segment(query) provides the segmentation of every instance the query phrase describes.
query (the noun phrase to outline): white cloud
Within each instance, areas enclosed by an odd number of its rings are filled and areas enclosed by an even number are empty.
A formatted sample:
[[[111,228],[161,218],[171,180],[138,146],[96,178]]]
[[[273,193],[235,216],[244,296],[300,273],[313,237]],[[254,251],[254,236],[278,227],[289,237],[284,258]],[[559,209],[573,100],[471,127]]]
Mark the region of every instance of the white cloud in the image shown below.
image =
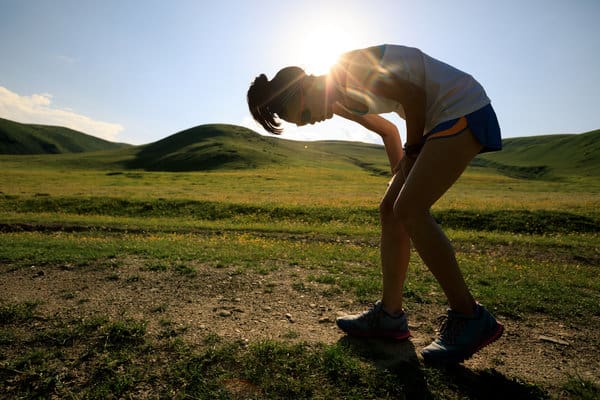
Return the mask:
[[[52,95],[45,93],[28,96],[22,96],[9,90],[4,87],[0,86],[0,117],[18,122],[62,126],[66,127],[107,140],[116,141],[120,132],[124,130],[123,126],[119,124],[93,120],[92,118],[79,114],[69,109],[60,109],[52,106]]]
[[[69,56],[63,55],[58,55],[57,57],[56,55],[56,60],[60,63],[64,65],[71,65],[76,63],[78,61],[74,58]]]

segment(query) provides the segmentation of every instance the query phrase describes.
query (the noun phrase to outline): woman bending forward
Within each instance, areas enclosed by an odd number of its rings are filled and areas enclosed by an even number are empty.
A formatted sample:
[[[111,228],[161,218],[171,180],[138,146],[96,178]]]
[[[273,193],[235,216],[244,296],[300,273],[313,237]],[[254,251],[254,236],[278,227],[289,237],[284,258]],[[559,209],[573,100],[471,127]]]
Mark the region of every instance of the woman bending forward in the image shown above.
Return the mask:
[[[403,287],[409,263],[411,239],[419,255],[438,281],[451,306],[440,330],[439,337],[420,352],[426,361],[453,363],[461,362],[502,335],[503,327],[483,306],[474,300],[461,273],[451,243],[430,214],[430,208],[456,181],[477,153],[501,150],[500,131],[495,113],[483,88],[472,76],[429,56],[418,49],[396,45],[382,45],[345,53],[327,75],[317,76],[308,75],[299,67],[284,67],[270,81],[263,73],[255,79],[247,93],[248,106],[253,116],[268,132],[281,134],[279,118],[300,126],[330,119],[335,114],[358,123],[381,136],[394,175],[380,204],[383,287],[382,299],[370,309],[360,314],[337,318],[337,325],[349,335],[406,339],[410,334],[403,306]],[[403,148],[398,128],[378,114],[395,112],[406,121],[407,139]]]

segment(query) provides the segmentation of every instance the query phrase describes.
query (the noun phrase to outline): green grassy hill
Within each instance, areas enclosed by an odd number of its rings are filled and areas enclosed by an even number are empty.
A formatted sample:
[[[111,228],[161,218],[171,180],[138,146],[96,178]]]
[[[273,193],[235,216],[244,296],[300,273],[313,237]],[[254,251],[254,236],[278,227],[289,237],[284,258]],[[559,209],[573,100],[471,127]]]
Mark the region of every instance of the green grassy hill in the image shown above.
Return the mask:
[[[480,155],[474,162],[474,165],[488,167],[496,169],[503,174],[519,178],[535,178],[548,179],[569,176],[600,177],[600,129],[586,133],[571,135],[552,135],[505,139],[503,143],[504,147],[502,151]]]
[[[127,168],[164,171],[220,170],[296,166],[326,166],[336,168],[360,168],[374,175],[389,175],[389,168],[383,146],[356,142],[330,141],[304,142],[287,140],[277,137],[262,136],[252,130],[235,125],[213,124],[200,126],[183,131],[156,142],[141,147],[133,159],[126,163]],[[562,177],[600,177],[600,130],[582,134],[568,135],[552,135],[505,139],[503,151],[480,155],[473,162],[472,166],[481,167],[513,177],[527,179],[552,179]]]
[[[158,171],[181,171],[255,168],[260,166],[283,163],[286,158],[293,157],[293,153],[289,152],[274,139],[262,136],[248,129],[239,126],[220,124],[213,124],[199,126],[177,133],[156,142],[139,147],[139,151],[131,161],[127,162],[128,168]]]
[[[38,154],[27,159],[32,164],[46,166],[105,169],[138,169],[150,171],[199,171],[238,170],[264,168],[323,167],[337,169],[361,169],[373,175],[389,175],[389,168],[383,146],[356,142],[330,141],[302,142],[271,136],[263,136],[249,129],[240,126],[223,124],[207,124],[176,133],[156,142],[141,146],[132,146],[109,142],[65,128],[36,125],[26,125],[0,119],[0,154]],[[552,135],[505,139],[503,151],[479,155],[473,162],[472,166],[521,179],[562,179],[566,177],[600,177],[600,129],[582,134],[568,135]],[[85,151],[85,154],[72,154]]]
[[[266,167],[308,166],[323,163],[340,168],[344,166],[360,167],[374,174],[385,174],[388,170],[384,151],[382,146],[361,143],[328,141],[318,142],[301,142],[260,135],[252,130],[240,126],[221,124],[210,124],[196,127],[180,132],[161,140],[141,147],[133,159],[125,164],[129,168],[156,171],[184,171],[261,168]]]
[[[181,171],[214,171],[241,170],[267,168],[322,167],[337,169],[362,169],[374,175],[388,174],[389,169],[383,146],[354,142],[333,141],[311,142],[294,141],[272,136],[263,136],[249,129],[240,126],[223,124],[206,124],[176,133],[156,142],[139,146],[116,147],[112,149],[82,153],[43,154],[24,155],[15,151],[10,155],[5,155],[3,159],[26,164],[32,167],[51,168],[68,168],[110,170],[139,170],[172,172]],[[18,146],[25,147],[26,143],[19,142]],[[27,136],[22,134],[21,140]]]
[[[116,149],[125,147],[130,145],[111,142],[67,128],[54,126],[27,124],[23,124],[0,118],[0,154],[48,154],[77,153],[102,150]]]

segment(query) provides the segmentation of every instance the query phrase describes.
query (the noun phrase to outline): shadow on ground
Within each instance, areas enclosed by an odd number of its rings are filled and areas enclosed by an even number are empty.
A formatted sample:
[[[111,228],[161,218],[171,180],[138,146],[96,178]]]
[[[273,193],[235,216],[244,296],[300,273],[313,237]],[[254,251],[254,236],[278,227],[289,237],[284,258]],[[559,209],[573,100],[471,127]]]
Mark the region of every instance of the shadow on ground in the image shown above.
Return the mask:
[[[451,366],[441,366],[425,364],[417,355],[415,347],[410,340],[399,341],[369,338],[360,338],[345,336],[339,340],[339,343],[369,362],[373,363],[377,368],[386,370],[398,377],[398,384],[403,386],[406,399],[460,398],[493,400],[500,399],[521,400],[549,399],[548,394],[537,387],[503,375],[494,369],[472,370],[460,364]],[[440,392],[440,386],[447,389]],[[431,391],[430,387],[435,389],[435,393]]]

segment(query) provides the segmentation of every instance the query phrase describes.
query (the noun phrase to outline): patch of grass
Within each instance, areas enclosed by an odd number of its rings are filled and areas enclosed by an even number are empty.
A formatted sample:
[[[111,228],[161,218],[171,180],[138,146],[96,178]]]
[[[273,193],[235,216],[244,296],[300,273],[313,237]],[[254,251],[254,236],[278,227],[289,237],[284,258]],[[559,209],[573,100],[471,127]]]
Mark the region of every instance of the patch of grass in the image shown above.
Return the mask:
[[[146,323],[134,320],[127,320],[123,321],[118,321],[111,323],[104,327],[103,331],[101,333],[101,339],[105,347],[122,347],[132,345],[137,345],[143,343],[145,339],[146,329]]]
[[[111,281],[116,281],[120,280],[120,275],[117,273],[110,273],[110,274],[106,276],[106,280]]]
[[[305,292],[308,290],[306,286],[303,282],[295,282],[293,283],[292,284],[292,288],[296,291],[301,292]]]
[[[391,378],[391,374],[376,369],[362,361],[342,346],[326,346],[310,347],[306,345],[289,345],[266,341],[252,345],[242,359],[243,364],[241,368],[244,372],[243,377],[258,387],[268,397],[308,399],[309,398],[345,398],[352,399],[397,398],[403,396],[403,386]]]
[[[23,302],[25,303],[9,304],[0,305],[0,325],[4,325],[22,322],[26,322],[30,320],[34,317],[34,312],[36,308],[39,304],[38,302]]]
[[[184,264],[176,264],[173,268],[175,272],[181,275],[188,277],[188,278],[192,278],[197,276],[197,272],[196,269],[191,266]]]
[[[168,380],[172,382],[177,397],[206,398],[228,398],[244,392],[244,398],[349,399],[383,399],[414,398],[425,399],[466,398],[474,394],[480,398],[498,398],[494,391],[501,388],[513,398],[546,399],[545,393],[535,387],[511,380],[495,372],[472,373],[467,370],[453,372],[424,367],[411,362],[401,362],[387,368],[377,368],[371,361],[371,356],[363,346],[356,348],[342,344],[330,345],[289,344],[272,341],[253,342],[248,348],[239,343],[225,342],[215,335],[207,337],[208,348],[200,352],[181,352],[179,361],[168,370]]]
[[[333,275],[325,274],[327,275],[313,276],[309,276],[309,280],[312,281],[319,283],[332,285],[336,283],[337,279],[337,277]]]
[[[151,390],[154,396],[165,398],[198,398],[202,399],[225,398],[374,399],[418,398],[427,399],[464,398],[495,398],[498,390],[515,398],[546,399],[546,395],[540,389],[506,377],[494,371],[471,371],[467,369],[443,371],[422,366],[414,361],[404,361],[382,368],[377,366],[382,355],[361,343],[340,343],[332,345],[260,341],[248,344],[240,341],[227,341],[215,334],[207,334],[202,345],[191,347],[182,340],[167,321],[161,324],[165,332],[153,338],[147,336],[144,321],[127,320],[109,321],[105,316],[87,320],[54,320],[54,326],[38,328],[38,332],[29,336],[4,335],[9,343],[1,342],[2,349],[28,347],[27,352],[3,351],[5,357],[0,372],[0,379],[10,383],[5,393],[9,397],[52,397],[65,398],[75,392],[83,398],[129,398],[138,396],[140,392]],[[565,385],[565,391],[578,398],[596,394],[596,388],[581,380],[572,380]],[[291,330],[286,337],[295,340],[296,334]],[[406,342],[409,353],[411,344]]]
[[[563,394],[572,398],[576,398],[582,400],[594,400],[600,398],[600,387],[592,382],[577,376],[572,376],[563,386]]]
[[[281,225],[302,223],[312,225],[343,223],[345,225],[365,225],[377,227],[379,219],[377,207],[360,207],[286,206],[262,204],[239,204],[222,202],[160,199],[144,200],[98,197],[83,200],[77,197],[34,197],[22,198],[2,197],[0,201],[0,209],[13,213],[59,213],[64,215],[95,216],[105,216],[127,218],[192,218],[197,221],[229,221],[240,226],[255,223],[264,223],[276,221]],[[539,210],[517,209],[502,210],[478,209],[450,209],[434,209],[434,217],[446,228],[538,234],[548,233],[589,232],[600,232],[600,215],[557,210]],[[56,229],[67,229],[63,226],[55,226]],[[53,226],[46,226],[50,231]]]
[[[50,347],[69,347],[78,342],[85,342],[92,338],[97,337],[99,328],[106,324],[107,319],[104,317],[94,317],[86,320],[74,320],[66,322],[62,321],[57,321],[40,332],[35,333],[30,340],[35,345]]]
[[[351,276],[340,279],[339,286],[345,291],[353,292],[359,302],[369,302],[376,298],[380,295],[382,288],[381,276],[374,276],[376,273],[363,276]]]
[[[142,278],[138,275],[134,275],[127,277],[126,280],[127,283],[133,283],[141,281]]]
[[[8,345],[12,343],[16,340],[16,334],[12,331],[14,330],[8,329],[0,328],[0,346],[7,345]],[[1,356],[0,359],[2,358]]]
[[[545,165],[523,166],[508,165],[496,162],[479,157],[473,160],[472,165],[481,167],[492,168],[509,177],[523,179],[551,179],[556,177],[551,174],[549,168]]]
[[[290,339],[288,340],[296,339],[300,337],[300,335],[297,331],[291,330],[289,330],[283,334],[282,337],[285,339]]]
[[[580,215],[568,212],[558,211],[536,210],[445,210],[436,212],[434,216],[442,226],[454,229],[458,229],[536,234],[586,232],[600,232],[600,222],[597,218],[586,215]]]
[[[50,362],[53,358],[52,354],[44,349],[28,349],[12,363],[9,364],[8,369],[9,372],[16,372],[19,374],[18,387],[20,390],[20,394],[28,398],[40,398],[55,390],[57,383],[56,375],[46,375],[45,372],[51,369]]]
[[[121,256],[142,260],[145,269],[162,270],[166,268],[191,279],[198,275],[194,265],[200,264],[236,266],[234,274],[258,273],[266,276],[279,268],[292,268],[311,271],[305,278],[294,279],[293,288],[301,293],[309,289],[310,280],[328,284],[327,294],[352,293],[359,302],[373,302],[381,294],[381,273],[379,263],[379,249],[369,241],[339,241],[326,237],[299,242],[294,235],[266,236],[260,233],[182,234],[151,234],[103,235],[92,233],[77,233],[50,235],[31,232],[3,234],[13,246],[0,248],[0,259],[26,266],[49,259],[60,259],[59,264],[79,262],[104,265],[103,258],[114,261],[113,250],[119,247]],[[596,234],[518,235],[498,232],[460,231],[449,230],[449,235],[457,246],[459,263],[472,290],[480,301],[503,315],[516,317],[529,313],[547,313],[576,323],[600,314],[600,286],[597,269],[599,238]],[[444,298],[435,279],[416,256],[412,259],[405,292],[407,300],[422,303],[443,302]],[[119,280],[121,276],[108,267],[107,279]],[[15,311],[5,308],[8,320]],[[273,289],[267,285],[263,290],[267,293]]]
[[[163,313],[167,310],[168,306],[166,304],[162,303],[152,308],[151,311],[154,313]]]
[[[151,262],[146,263],[142,269],[146,271],[158,272],[162,272],[166,271],[170,268],[169,267],[166,263],[162,262],[151,261]]]
[[[123,354],[105,353],[96,360],[89,383],[87,390],[87,395],[91,398],[105,398],[120,397],[135,392],[140,383],[146,379],[144,368],[133,363],[133,357],[139,355],[135,354]]]

